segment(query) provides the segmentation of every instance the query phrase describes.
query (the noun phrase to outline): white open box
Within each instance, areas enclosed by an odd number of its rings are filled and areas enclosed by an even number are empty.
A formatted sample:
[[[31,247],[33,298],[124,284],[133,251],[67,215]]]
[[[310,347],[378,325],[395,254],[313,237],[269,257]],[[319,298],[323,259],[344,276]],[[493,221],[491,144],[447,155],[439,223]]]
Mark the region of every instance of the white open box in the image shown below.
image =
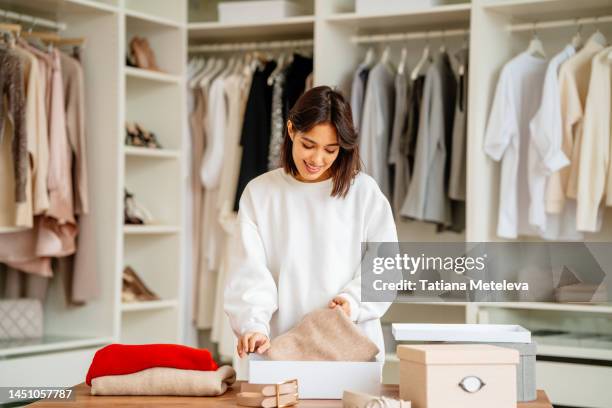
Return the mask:
[[[456,342],[492,342],[515,343],[531,343],[531,332],[518,325],[486,324],[392,324],[392,333],[396,341],[433,341]]]
[[[300,399],[341,399],[344,390],[357,391],[375,395],[379,395],[382,379],[382,370],[383,362],[315,361],[272,361],[255,354],[249,354],[248,375],[249,383],[256,384],[272,384],[294,379],[298,379],[298,393]]]

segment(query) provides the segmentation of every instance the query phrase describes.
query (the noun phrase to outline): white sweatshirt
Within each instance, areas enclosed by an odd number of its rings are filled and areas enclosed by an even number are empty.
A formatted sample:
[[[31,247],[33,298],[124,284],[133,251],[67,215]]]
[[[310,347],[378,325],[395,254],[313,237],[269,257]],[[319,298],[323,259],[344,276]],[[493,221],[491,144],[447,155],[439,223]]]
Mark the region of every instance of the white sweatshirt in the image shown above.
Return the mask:
[[[356,176],[345,198],[331,197],[332,179],[314,183],[300,182],[280,168],[253,179],[246,187],[240,200],[239,211],[239,232],[224,294],[225,309],[237,337],[248,331],[262,332],[272,338],[291,329],[308,313],[318,308],[324,308],[337,294],[345,297],[351,305],[351,318],[358,326],[380,349],[377,360],[384,361],[384,345],[380,319],[391,304],[382,302],[361,302],[361,288],[360,267],[362,242],[397,242],[397,233],[390,205],[373,178],[362,172]]]

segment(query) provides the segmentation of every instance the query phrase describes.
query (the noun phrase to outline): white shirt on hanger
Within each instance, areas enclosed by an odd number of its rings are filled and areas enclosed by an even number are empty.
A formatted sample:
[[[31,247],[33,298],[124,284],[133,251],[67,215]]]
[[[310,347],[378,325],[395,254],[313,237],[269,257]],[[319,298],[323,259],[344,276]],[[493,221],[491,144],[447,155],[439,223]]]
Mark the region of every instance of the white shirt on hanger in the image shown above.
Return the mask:
[[[576,53],[576,49],[571,45],[567,45],[563,50],[551,59],[546,70],[540,106],[536,114],[530,122],[530,134],[528,158],[528,178],[530,198],[529,215],[529,223],[536,228],[541,236],[546,239],[578,240],[583,239],[583,235],[576,230],[575,206],[569,206],[560,214],[546,214],[546,185],[551,174],[570,164],[569,158],[564,154],[562,149],[563,133],[558,73],[560,65]]]
[[[537,235],[537,230],[530,226],[528,217],[529,201],[527,160],[529,141],[529,123],[537,110],[541,100],[542,86],[547,66],[547,60],[535,57],[524,51],[506,64],[501,71],[485,135],[484,150],[494,161],[501,161],[501,173],[497,235],[502,238],[514,239],[520,235]]]

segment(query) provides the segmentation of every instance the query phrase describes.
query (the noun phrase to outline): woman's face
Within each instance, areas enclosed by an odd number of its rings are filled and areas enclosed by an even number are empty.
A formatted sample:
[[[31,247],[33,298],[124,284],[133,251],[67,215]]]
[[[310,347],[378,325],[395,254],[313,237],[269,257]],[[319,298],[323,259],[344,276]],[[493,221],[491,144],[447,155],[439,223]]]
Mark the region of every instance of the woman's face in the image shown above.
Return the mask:
[[[338,141],[336,131],[334,126],[328,123],[322,123],[315,126],[307,132],[300,132],[295,129],[290,121],[288,121],[288,132],[292,142],[292,156],[299,173],[297,178],[302,181],[309,182],[321,181],[331,177],[331,167],[333,163],[338,156],[340,147]]]

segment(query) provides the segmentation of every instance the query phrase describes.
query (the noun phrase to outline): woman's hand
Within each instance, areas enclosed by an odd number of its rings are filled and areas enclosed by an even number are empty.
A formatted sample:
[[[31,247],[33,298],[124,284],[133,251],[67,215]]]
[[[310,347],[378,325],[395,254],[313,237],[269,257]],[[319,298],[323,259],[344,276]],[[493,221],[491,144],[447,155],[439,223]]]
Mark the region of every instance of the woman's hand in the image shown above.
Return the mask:
[[[336,307],[340,307],[342,311],[344,311],[347,316],[350,317],[350,304],[344,297],[340,296],[336,296],[329,302],[328,306],[332,309]]]
[[[270,341],[268,337],[264,334],[256,332],[247,332],[238,339],[237,350],[239,357],[241,358],[245,356],[249,353],[256,352],[260,354],[264,353],[269,349],[270,345]]]

